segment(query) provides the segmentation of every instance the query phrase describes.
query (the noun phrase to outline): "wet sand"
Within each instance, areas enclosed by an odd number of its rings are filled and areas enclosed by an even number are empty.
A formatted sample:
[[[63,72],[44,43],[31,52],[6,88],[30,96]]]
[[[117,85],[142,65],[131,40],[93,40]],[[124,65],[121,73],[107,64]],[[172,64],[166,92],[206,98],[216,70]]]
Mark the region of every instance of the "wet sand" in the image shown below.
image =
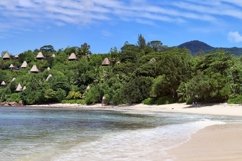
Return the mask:
[[[171,150],[168,152],[170,155],[175,157],[174,161],[242,161],[242,124],[226,124],[224,125],[217,125],[208,127],[204,129],[193,135],[191,139],[186,143],[176,148]]]

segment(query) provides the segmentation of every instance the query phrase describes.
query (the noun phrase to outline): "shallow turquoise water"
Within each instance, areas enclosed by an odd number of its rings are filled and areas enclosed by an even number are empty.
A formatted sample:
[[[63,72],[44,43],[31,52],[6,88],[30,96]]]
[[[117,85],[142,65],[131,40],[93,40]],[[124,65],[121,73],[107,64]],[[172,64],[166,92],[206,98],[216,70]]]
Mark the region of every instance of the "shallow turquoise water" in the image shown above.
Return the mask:
[[[108,111],[67,110],[29,109],[5,108],[0,108],[0,161],[13,161],[38,160],[42,161],[55,160],[109,160],[148,160],[149,156],[155,151],[151,148],[158,145],[159,151],[155,153],[162,157],[166,158],[164,150],[184,141],[194,132],[209,125],[231,121],[233,122],[240,121],[240,118],[204,116],[198,115],[175,114],[167,113],[159,113],[152,115],[139,115]]]

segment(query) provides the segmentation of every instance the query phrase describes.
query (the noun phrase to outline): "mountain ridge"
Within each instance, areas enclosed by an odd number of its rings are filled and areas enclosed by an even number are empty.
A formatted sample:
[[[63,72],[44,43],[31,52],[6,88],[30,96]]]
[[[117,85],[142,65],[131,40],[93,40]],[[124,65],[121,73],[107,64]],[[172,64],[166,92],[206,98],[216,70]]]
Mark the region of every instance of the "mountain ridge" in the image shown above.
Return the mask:
[[[232,54],[237,55],[242,55],[242,48],[236,47],[227,48],[225,47],[214,47],[204,42],[197,40],[191,40],[193,41],[189,41],[181,44],[176,47],[180,48],[184,48],[188,49],[191,53],[193,55],[195,55],[208,52],[215,50],[223,50]]]

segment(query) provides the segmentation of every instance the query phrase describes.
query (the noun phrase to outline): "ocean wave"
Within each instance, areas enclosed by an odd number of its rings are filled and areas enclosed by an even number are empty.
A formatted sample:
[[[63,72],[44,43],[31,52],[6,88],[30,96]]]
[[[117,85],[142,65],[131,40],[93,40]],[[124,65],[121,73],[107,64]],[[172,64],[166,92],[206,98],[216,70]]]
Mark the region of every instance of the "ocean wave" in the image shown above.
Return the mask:
[[[214,121],[207,119],[203,120],[180,124],[168,125],[150,129],[129,130],[122,132],[115,132],[104,135],[102,138],[95,141],[83,144],[83,143],[78,144],[67,151],[63,154],[54,157],[51,161],[109,161],[132,161],[136,160],[143,161],[151,161],[160,160],[169,161],[173,160],[172,157],[167,155],[166,151],[188,141],[190,139],[191,135],[204,128],[212,125],[223,124],[225,122],[218,121]]]

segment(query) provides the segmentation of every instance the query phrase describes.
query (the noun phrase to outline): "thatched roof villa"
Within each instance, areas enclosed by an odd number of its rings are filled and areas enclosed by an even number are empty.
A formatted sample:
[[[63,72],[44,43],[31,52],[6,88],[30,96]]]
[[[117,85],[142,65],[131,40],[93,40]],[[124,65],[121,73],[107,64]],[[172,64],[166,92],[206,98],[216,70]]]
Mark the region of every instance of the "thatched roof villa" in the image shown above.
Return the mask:
[[[6,86],[6,82],[4,81],[2,81],[1,84],[1,86]]]
[[[27,62],[25,60],[20,67],[21,68],[27,68],[28,66]]]
[[[19,83],[15,91],[17,92],[21,92],[23,89],[20,83]]]
[[[9,68],[12,69],[14,69],[16,67],[12,64],[10,64]]]
[[[36,57],[36,59],[44,59],[45,58],[42,52],[39,52]]]
[[[2,60],[6,60],[11,58],[9,54],[10,53],[5,52],[2,58],[4,59]]]
[[[38,73],[39,71],[39,70],[36,65],[33,65],[30,71],[32,73]]]
[[[71,54],[68,58],[68,60],[72,61],[73,60],[77,60],[77,57],[75,53],[71,53]]]
[[[107,58],[105,58],[102,63],[102,66],[109,66],[111,64],[109,59]]]

